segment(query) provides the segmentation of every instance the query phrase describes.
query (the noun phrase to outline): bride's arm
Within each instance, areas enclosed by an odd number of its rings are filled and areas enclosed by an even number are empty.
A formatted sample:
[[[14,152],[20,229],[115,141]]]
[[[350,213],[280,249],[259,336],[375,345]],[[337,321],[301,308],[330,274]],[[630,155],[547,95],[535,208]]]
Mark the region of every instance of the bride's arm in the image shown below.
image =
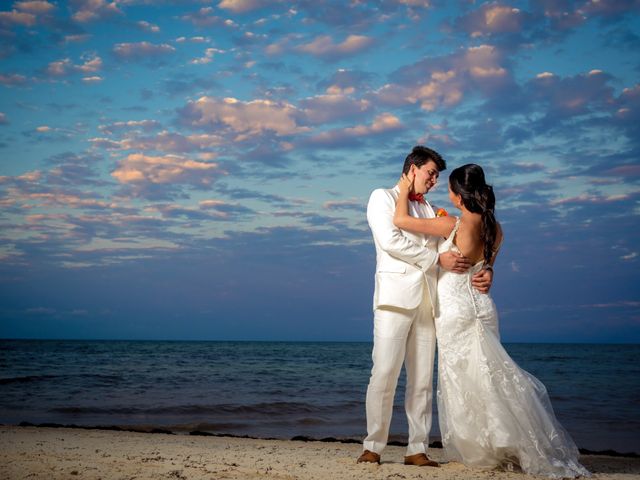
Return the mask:
[[[455,218],[447,216],[427,219],[428,218],[417,218],[409,215],[408,199],[413,179],[411,179],[406,175],[403,176],[399,183],[400,191],[396,206],[394,217],[394,225],[403,230],[435,236],[448,237],[455,225]]]

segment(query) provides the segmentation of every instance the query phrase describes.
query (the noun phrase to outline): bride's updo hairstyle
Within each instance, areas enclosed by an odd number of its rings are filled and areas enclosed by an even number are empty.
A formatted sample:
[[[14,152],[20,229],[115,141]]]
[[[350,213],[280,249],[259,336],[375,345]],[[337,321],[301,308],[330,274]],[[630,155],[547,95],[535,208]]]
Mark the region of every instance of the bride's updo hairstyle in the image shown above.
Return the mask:
[[[473,213],[481,214],[482,222],[481,235],[484,246],[484,251],[483,253],[485,262],[489,263],[493,255],[493,249],[496,241],[497,233],[497,223],[494,215],[495,199],[492,186],[486,183],[483,170],[479,165],[473,164],[468,164],[457,168],[452,171],[449,177],[450,188],[456,195],[460,195],[463,203],[466,209]]]

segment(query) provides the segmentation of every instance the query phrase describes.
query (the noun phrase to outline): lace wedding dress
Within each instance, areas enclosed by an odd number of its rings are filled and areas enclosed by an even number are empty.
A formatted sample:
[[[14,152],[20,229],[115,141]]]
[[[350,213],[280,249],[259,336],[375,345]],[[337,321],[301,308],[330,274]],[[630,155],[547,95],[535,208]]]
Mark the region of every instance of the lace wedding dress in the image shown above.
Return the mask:
[[[465,274],[455,274],[441,269],[438,282],[439,313],[435,320],[438,349],[438,382],[437,397],[440,427],[446,458],[472,466],[488,468],[500,467],[508,469],[519,466],[525,473],[555,478],[585,476],[591,475],[578,461],[579,452],[572,439],[556,419],[544,385],[533,376],[520,368],[509,356],[500,343],[496,308],[490,296],[480,293],[471,286],[471,276],[482,268],[483,262],[479,262]],[[453,241],[459,226],[459,218],[448,239],[441,244],[439,251],[458,250]]]

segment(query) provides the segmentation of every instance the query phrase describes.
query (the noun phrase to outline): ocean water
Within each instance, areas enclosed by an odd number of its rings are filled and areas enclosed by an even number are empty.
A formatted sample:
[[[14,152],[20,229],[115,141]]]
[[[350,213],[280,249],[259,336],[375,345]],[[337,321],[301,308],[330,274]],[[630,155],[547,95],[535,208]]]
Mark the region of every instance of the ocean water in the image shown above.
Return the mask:
[[[362,439],[366,435],[365,396],[371,364],[371,343],[91,341],[54,341],[0,340],[0,424],[16,424],[23,422],[168,429],[180,434],[194,431],[286,439],[301,435],[314,438]],[[519,365],[540,379],[547,387],[557,416],[574,438],[579,447],[594,450],[612,449],[621,452],[640,451],[640,345],[526,344],[505,344],[506,348]],[[402,376],[397,391],[390,440],[405,441],[407,428],[402,405],[404,381]],[[436,412],[431,440],[439,438]]]

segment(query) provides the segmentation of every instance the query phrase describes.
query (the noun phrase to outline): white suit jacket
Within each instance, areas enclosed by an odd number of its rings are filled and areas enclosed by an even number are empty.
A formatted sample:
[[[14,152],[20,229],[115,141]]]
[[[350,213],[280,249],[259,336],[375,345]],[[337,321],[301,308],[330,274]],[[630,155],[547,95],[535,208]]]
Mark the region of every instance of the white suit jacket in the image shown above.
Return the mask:
[[[392,223],[399,190],[397,186],[392,189],[378,189],[372,192],[367,209],[367,219],[373,235],[376,251],[376,260],[375,287],[373,301],[374,310],[379,307],[397,307],[405,309],[414,309],[420,305],[426,288],[430,298],[434,316],[437,307],[436,292],[438,269],[438,238],[401,230]],[[431,205],[415,202],[410,202],[410,215],[418,217],[434,219],[435,215]]]

